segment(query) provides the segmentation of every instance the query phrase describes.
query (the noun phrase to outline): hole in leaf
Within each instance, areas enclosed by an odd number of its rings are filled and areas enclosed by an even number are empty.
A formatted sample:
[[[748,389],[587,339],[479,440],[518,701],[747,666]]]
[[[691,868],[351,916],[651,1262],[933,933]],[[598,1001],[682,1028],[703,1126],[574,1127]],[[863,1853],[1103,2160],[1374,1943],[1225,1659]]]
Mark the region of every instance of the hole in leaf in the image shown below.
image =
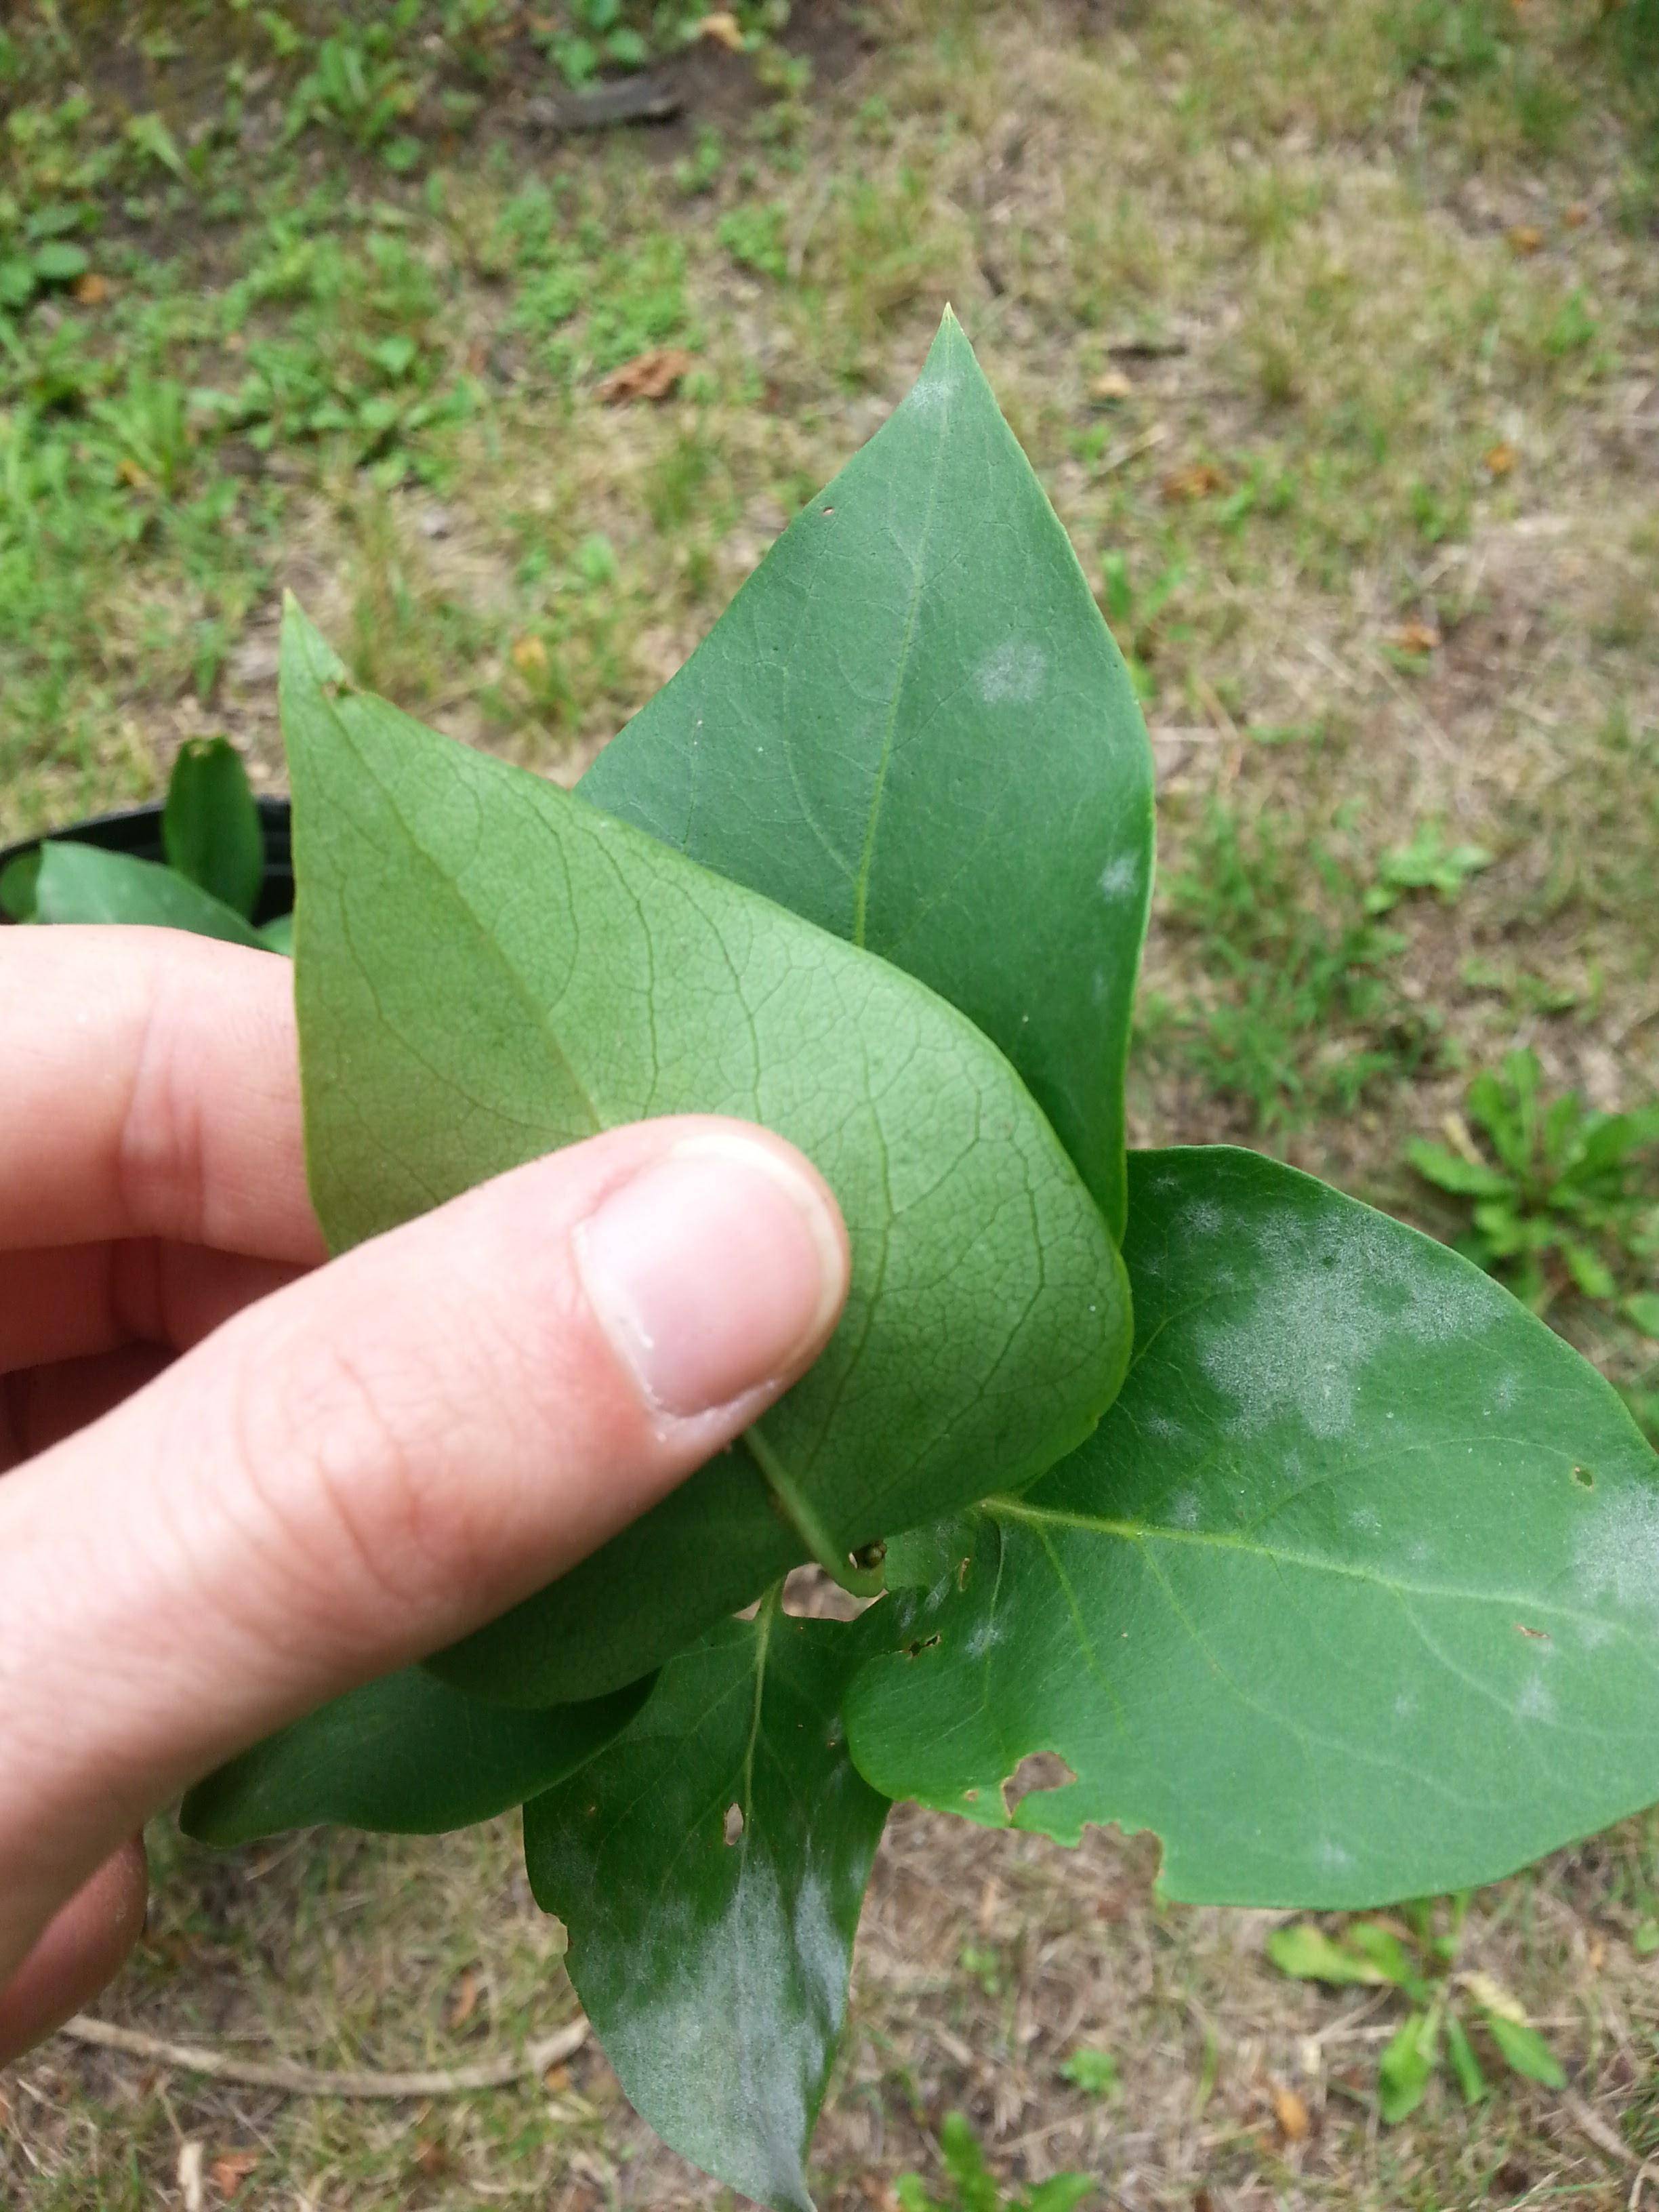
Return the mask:
[[[734,1802],[727,1808],[724,1817],[723,1840],[727,1846],[733,1846],[742,1838],[744,1830],[744,1818],[741,1807]]]
[[[913,1643],[904,1647],[904,1653],[907,1657],[914,1658],[924,1650],[934,1648],[940,1644],[940,1636],[937,1633]]]
[[[1526,1638],[1535,1640],[1550,1641],[1551,1639],[1547,1632],[1530,1626],[1523,1623],[1516,1622],[1515,1626],[1518,1632]]]
[[[1571,1471],[1571,1480],[1576,1486],[1586,1491],[1594,1490],[1595,1479],[1590,1470],[1581,1465],[1575,1465]]]
[[[858,1618],[874,1601],[854,1595],[838,1585],[823,1568],[812,1563],[792,1571],[785,1583],[781,1601],[782,1613],[792,1618],[850,1621]]]
[[[1039,1751],[1026,1755],[1001,1787],[1006,1808],[1012,1817],[1021,1801],[1031,1794],[1054,1790],[1076,1782],[1077,1773],[1061,1756],[1051,1751]]]

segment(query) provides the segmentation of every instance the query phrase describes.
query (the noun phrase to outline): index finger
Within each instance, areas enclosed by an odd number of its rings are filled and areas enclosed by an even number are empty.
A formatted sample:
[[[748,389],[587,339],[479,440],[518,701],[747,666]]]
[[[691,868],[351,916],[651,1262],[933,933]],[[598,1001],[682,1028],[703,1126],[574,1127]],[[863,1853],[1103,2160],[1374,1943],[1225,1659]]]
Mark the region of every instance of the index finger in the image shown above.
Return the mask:
[[[0,1251],[151,1237],[301,1265],[322,1259],[325,1249],[306,1188],[291,963],[277,956],[162,929],[59,927],[0,931]]]

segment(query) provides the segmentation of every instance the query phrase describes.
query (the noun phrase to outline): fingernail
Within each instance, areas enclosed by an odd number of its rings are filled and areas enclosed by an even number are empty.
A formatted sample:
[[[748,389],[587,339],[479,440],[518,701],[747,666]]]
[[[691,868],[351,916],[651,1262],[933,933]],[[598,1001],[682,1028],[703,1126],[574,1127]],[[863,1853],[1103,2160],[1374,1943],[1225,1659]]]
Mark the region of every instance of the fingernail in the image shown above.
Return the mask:
[[[662,1160],[610,1195],[575,1235],[578,1263],[592,1305],[613,1346],[655,1411],[682,1418],[720,1408],[793,1371],[825,1341],[845,1292],[848,1262],[839,1223],[818,1184],[773,1149],[734,1133],[711,1132],[685,1139]]]

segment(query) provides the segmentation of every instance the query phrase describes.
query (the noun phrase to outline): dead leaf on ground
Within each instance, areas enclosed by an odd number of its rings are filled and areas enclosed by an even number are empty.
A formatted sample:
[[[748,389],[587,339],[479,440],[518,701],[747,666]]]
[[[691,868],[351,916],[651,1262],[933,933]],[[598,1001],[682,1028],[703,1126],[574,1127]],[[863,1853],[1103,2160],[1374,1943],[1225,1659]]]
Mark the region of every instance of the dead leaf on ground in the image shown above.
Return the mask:
[[[1311,2131],[1311,2121],[1306,2104],[1297,2092],[1286,2086],[1275,2083],[1271,2087],[1271,2098],[1279,2132],[1287,2142],[1305,2142]]]
[[[1133,390],[1132,380],[1121,371],[1114,369],[1106,371],[1095,378],[1090,386],[1090,398],[1099,402],[1120,401],[1131,396]]]
[[[1517,2025],[1529,2025],[1528,2016],[1519,1999],[1495,1978],[1480,1970],[1470,1970],[1460,1973],[1455,1979],[1486,2011]]]
[[[704,15],[695,27],[695,35],[712,40],[733,52],[742,52],[744,44],[744,34],[735,15],[732,11],[720,10]]]
[[[1583,228],[1588,221],[1590,210],[1587,204],[1575,203],[1564,210],[1563,220],[1567,228],[1574,229]]]
[[[599,395],[606,405],[625,404],[641,400],[659,403],[671,397],[694,363],[695,356],[682,348],[656,348],[630,359],[603,379],[598,386]]]
[[[510,650],[510,659],[520,674],[532,678],[545,675],[549,666],[549,653],[544,640],[532,633],[516,639]]]
[[[257,2149],[244,2148],[221,2155],[214,2160],[209,2171],[214,2187],[220,2196],[228,2201],[234,2198],[259,2160],[260,2154]]]
[[[1400,650],[1412,653],[1426,654],[1434,652],[1442,642],[1439,632],[1422,621],[1412,621],[1402,625],[1395,632],[1393,641]]]
[[[1519,224],[1511,227],[1505,234],[1512,250],[1519,255],[1528,256],[1537,253],[1544,245],[1544,234],[1538,227],[1528,224]]]
[[[101,304],[108,299],[112,288],[108,278],[97,271],[88,271],[82,276],[73,285],[73,297],[80,305],[94,306]]]
[[[1516,448],[1505,440],[1498,443],[1487,450],[1484,457],[1485,465],[1489,473],[1495,478],[1504,477],[1513,471],[1517,458]]]
[[[572,2080],[571,2071],[567,2064],[561,2063],[550,2068],[543,2077],[543,2085],[550,2094],[558,2095],[570,2087]]]
[[[1212,495],[1224,489],[1226,479],[1219,469],[1209,463],[1194,463],[1170,472],[1163,478],[1162,491],[1166,502],[1194,501]]]
[[[447,2024],[452,2031],[461,2029],[471,2020],[477,2009],[482,1985],[482,1978],[476,1968],[467,1968],[458,1978],[448,2006]],[[545,659],[545,649],[539,640],[520,639],[519,645],[532,642],[541,647],[544,662]],[[518,645],[514,648],[515,662],[518,656]]]

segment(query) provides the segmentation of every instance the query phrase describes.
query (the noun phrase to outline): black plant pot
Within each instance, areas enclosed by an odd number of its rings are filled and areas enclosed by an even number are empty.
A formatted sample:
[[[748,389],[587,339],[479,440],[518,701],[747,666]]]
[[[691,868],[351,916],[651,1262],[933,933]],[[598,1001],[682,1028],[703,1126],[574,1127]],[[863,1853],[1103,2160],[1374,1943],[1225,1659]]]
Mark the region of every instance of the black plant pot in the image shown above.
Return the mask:
[[[160,862],[165,859],[161,833],[162,806],[156,803],[94,817],[53,834],[142,860]],[[264,835],[265,876],[253,921],[261,925],[291,912],[294,901],[289,801],[285,798],[262,796],[256,800]],[[0,870],[13,860],[34,851],[42,840],[32,839],[0,851]],[[0,926],[9,919],[0,911]]]

